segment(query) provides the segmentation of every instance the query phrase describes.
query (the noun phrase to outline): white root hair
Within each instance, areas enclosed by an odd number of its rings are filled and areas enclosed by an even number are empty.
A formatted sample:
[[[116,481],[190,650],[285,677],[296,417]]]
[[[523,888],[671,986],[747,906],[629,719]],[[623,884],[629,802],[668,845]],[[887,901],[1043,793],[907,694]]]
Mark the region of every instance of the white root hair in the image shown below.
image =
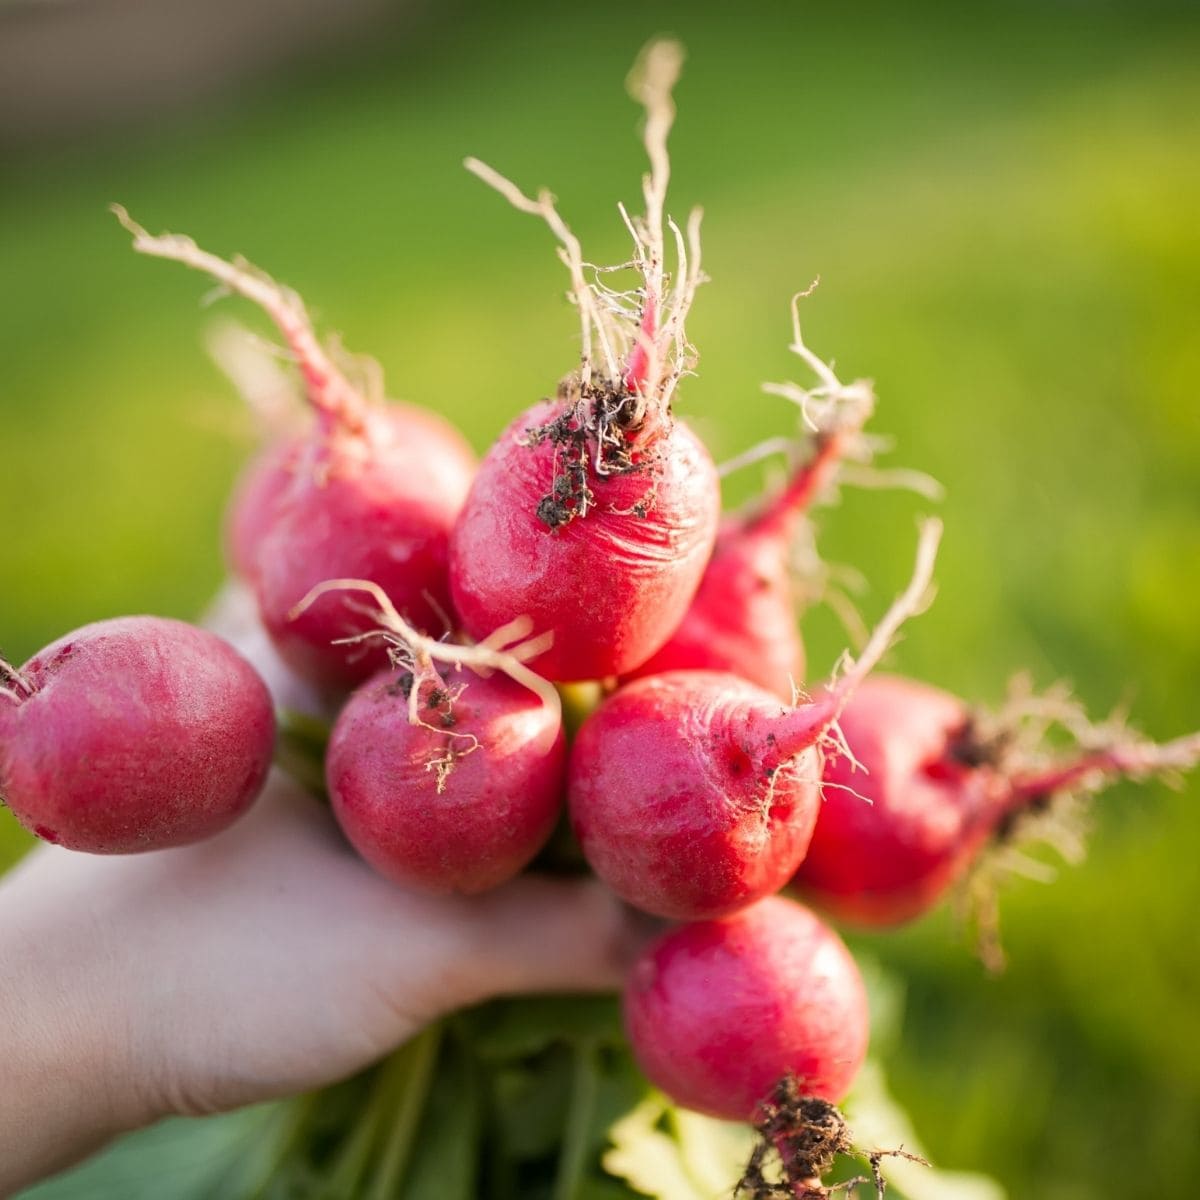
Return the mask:
[[[908,585],[892,604],[875,628],[860,654],[855,659],[845,652],[833,672],[830,689],[838,698],[837,711],[839,715],[855,690],[879,662],[893,643],[902,625],[909,619],[925,612],[934,599],[933,570],[944,526],[939,518],[927,518],[921,523],[913,572]]]
[[[4,658],[0,656],[0,695],[7,696],[15,702],[20,703],[34,694],[35,689],[19,670],[13,666]]]
[[[293,375],[281,367],[280,360],[287,355],[275,344],[236,321],[223,319],[213,323],[207,332],[205,342],[210,357],[243,399],[262,435],[268,438],[286,434],[296,428],[302,401]]]
[[[279,329],[305,381],[308,399],[327,420],[350,432],[362,432],[369,406],[360,391],[353,385],[319,341],[301,297],[240,257],[228,261],[201,249],[191,237],[175,234],[150,235],[119,203],[110,208],[122,226],[133,236],[133,247],[139,253],[176,262],[205,273],[217,281],[222,291],[237,294],[259,305]]]
[[[442,664],[455,670],[467,668],[484,677],[494,671],[499,671],[535,694],[546,708],[561,722],[561,699],[554,686],[527,666],[526,662],[545,652],[553,642],[551,631],[531,638],[532,623],[529,617],[521,617],[503,626],[475,645],[457,645],[424,636],[401,616],[384,590],[372,581],[357,579],[335,579],[322,582],[310,590],[287,615],[294,620],[323,595],[336,591],[361,591],[371,596],[377,606],[381,624],[380,629],[343,640],[349,643],[379,636],[397,651],[396,661],[412,671],[415,680],[408,697],[410,721],[414,724],[427,725],[419,716],[419,682],[435,680],[444,686],[445,680],[434,664]],[[426,726],[454,737],[469,738],[478,745],[472,735]]]
[[[580,384],[585,389],[593,383],[595,370],[603,371],[606,384],[622,385],[631,355],[639,351],[646,361],[641,380],[633,388],[632,427],[642,423],[651,404],[667,410],[679,379],[693,371],[697,356],[686,336],[685,325],[696,291],[705,278],[701,270],[700,209],[693,209],[683,229],[665,211],[671,164],[666,144],[676,114],[672,93],[684,58],[681,46],[671,39],[658,39],[645,48],[626,81],[630,94],[643,106],[646,116],[642,138],[651,169],[643,177],[644,216],[631,215],[622,203],[617,207],[635,250],[629,263],[600,267],[584,259],[579,241],[558,211],[554,196],[544,188],[532,197],[492,167],[473,157],[465,159],[466,168],[505,198],[517,210],[542,218],[559,243],[559,255],[571,278],[569,295],[579,315],[581,343]],[[608,285],[601,276],[632,269],[641,277],[640,287],[621,290]],[[675,259],[675,272],[666,271],[668,231]]]
[[[830,365],[809,349],[803,338],[800,317],[800,301],[812,295],[819,284],[819,276],[808,288],[793,295],[791,303],[792,339],[789,349],[799,357],[818,379],[817,385],[807,388],[791,382],[762,384],[762,390],[768,394],[780,396],[797,405],[804,423],[813,433],[832,433],[842,429],[858,431],[874,411],[875,397],[872,382],[861,378],[844,385]]]

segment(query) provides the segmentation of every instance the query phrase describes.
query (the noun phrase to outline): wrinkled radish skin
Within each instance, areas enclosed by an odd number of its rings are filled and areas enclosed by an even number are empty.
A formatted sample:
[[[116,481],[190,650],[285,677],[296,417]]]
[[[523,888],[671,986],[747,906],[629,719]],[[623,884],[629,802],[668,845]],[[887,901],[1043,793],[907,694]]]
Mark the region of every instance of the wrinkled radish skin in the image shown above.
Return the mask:
[[[819,761],[811,741],[781,761],[774,729],[781,726],[786,710],[773,696],[732,675],[714,672],[682,671],[640,680],[616,692],[583,723],[570,753],[568,792],[572,824],[589,865],[623,899],[649,913],[680,920],[722,916],[780,889],[791,878],[807,849],[819,810]]]

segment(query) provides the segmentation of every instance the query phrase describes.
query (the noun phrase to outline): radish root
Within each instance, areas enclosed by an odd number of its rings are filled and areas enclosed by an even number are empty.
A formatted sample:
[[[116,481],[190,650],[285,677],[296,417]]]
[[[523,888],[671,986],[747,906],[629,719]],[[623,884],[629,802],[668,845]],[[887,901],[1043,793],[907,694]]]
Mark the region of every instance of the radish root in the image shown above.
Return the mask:
[[[283,286],[239,256],[229,262],[201,249],[191,237],[173,234],[152,235],[132,219],[124,207],[116,203],[110,208],[122,226],[133,236],[133,247],[137,252],[183,264],[212,276],[225,292],[236,293],[259,305],[279,329],[304,379],[308,398],[327,426],[358,435],[364,431],[369,405],[363,394],[355,388],[317,338],[305,306],[297,293]]]
[[[421,634],[400,615],[383,589],[369,580],[339,579],[324,581],[310,590],[288,615],[293,620],[322,596],[333,591],[363,591],[371,596],[378,608],[382,628],[342,640],[346,644],[378,637],[387,641],[394,665],[412,673],[414,681],[408,695],[409,721],[474,743],[457,758],[479,747],[474,736],[428,725],[419,715],[419,694],[422,683],[445,688],[445,679],[434,664],[440,663],[458,670],[468,668],[485,677],[496,669],[535,694],[544,705],[561,720],[561,699],[555,687],[525,664],[548,650],[554,636],[549,632],[531,638],[530,618],[521,617],[503,626],[475,645],[465,646],[439,641]]]
[[[578,310],[581,332],[581,362],[577,381],[584,394],[599,383],[628,391],[632,397],[629,428],[637,428],[646,420],[651,404],[666,413],[679,378],[695,369],[696,352],[686,338],[685,321],[701,281],[700,209],[692,210],[683,229],[666,212],[666,194],[671,172],[667,141],[676,113],[671,94],[684,58],[680,45],[672,40],[655,40],[644,50],[629,77],[627,88],[647,113],[642,138],[651,168],[643,178],[644,216],[631,216],[622,204],[617,208],[635,246],[633,260],[610,268],[586,262],[579,241],[558,211],[552,193],[543,189],[533,198],[493,168],[473,157],[465,159],[465,167],[519,210],[543,219],[559,243],[559,255],[570,275],[570,298]],[[623,291],[609,286],[601,276],[632,269],[641,276],[641,287]],[[675,257],[675,272],[666,272],[668,231]],[[604,381],[594,379],[596,369],[603,371]]]
[[[33,695],[35,690],[28,680],[4,658],[0,656],[0,696],[6,696],[16,703],[20,703]]]
[[[828,434],[840,430],[858,431],[873,412],[876,400],[871,381],[860,379],[844,385],[830,366],[809,349],[803,338],[800,317],[800,301],[812,295],[819,283],[819,277],[805,290],[794,294],[791,301],[792,339],[789,349],[801,358],[817,378],[818,385],[806,388],[791,382],[763,384],[763,392],[790,400],[799,407],[803,421],[814,434]]]
[[[929,518],[921,523],[913,573],[907,587],[893,603],[875,628],[862,651],[856,659],[845,653],[835,667],[829,690],[836,699],[835,717],[840,715],[854,692],[891,646],[902,625],[909,619],[926,611],[934,599],[933,570],[944,526],[939,518]]]
[[[765,769],[773,770],[814,744],[825,753],[848,757],[856,767],[862,766],[851,755],[838,721],[857,688],[887,652],[904,622],[924,612],[933,600],[932,575],[943,526],[938,518],[929,518],[921,523],[913,572],[905,589],[892,604],[873,631],[861,653],[854,659],[845,651],[832,671],[829,684],[812,700],[800,694],[793,695],[793,705],[772,726],[772,740],[762,759]]]
[[[970,930],[976,954],[991,973],[1001,972],[1007,963],[1000,936],[998,896],[1004,879],[1014,875],[1046,884],[1058,877],[1054,867],[1027,852],[1040,847],[1050,849],[1064,862],[1075,866],[1085,858],[1092,797],[1118,780],[1159,778],[1169,786],[1179,786],[1182,774],[1200,764],[1200,731],[1159,744],[1130,728],[1123,707],[1100,721],[1092,721],[1064,682],[1037,693],[1027,673],[1011,679],[1007,699],[995,714],[976,710],[961,742],[965,760],[992,766],[1006,790],[1005,811],[990,846],[963,881],[954,900],[959,923]],[[1065,734],[1074,749],[1056,751],[1049,748],[1057,733]]]
[[[211,358],[244,400],[264,438],[275,438],[295,431],[300,408],[300,399],[293,376],[280,367],[281,349],[236,321],[223,320],[213,323],[206,336],[206,347]]]

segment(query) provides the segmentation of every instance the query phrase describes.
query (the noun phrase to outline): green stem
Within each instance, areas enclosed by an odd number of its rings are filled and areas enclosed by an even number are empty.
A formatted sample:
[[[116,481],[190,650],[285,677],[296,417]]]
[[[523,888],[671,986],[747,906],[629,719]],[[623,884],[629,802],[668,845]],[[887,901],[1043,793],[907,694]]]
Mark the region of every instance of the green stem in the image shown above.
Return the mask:
[[[408,1043],[396,1056],[406,1059],[406,1071],[398,1078],[401,1085],[397,1094],[391,1097],[395,1102],[390,1133],[385,1144],[381,1161],[369,1188],[364,1194],[364,1200],[394,1200],[412,1155],[413,1146],[433,1078],[441,1041],[442,1030],[440,1024],[433,1024]]]
[[[272,1184],[277,1178],[280,1171],[296,1149],[304,1144],[308,1131],[309,1120],[315,1108],[320,1093],[314,1092],[299,1097],[289,1102],[280,1116],[277,1144],[267,1156],[261,1171],[256,1173],[259,1177],[251,1183],[244,1193],[245,1200],[264,1200]]]
[[[320,719],[290,710],[282,710],[278,715],[278,733],[275,751],[275,763],[310,792],[319,798],[325,798],[324,757],[330,735],[330,726]]]
[[[331,1200],[360,1195],[360,1186],[378,1142],[380,1133],[392,1108],[392,1094],[408,1070],[407,1044],[381,1064],[366,1103],[352,1131],[334,1160],[322,1194]]]
[[[591,1128],[594,1118],[597,1099],[597,1071],[595,1061],[595,1044],[591,1038],[578,1042],[574,1050],[574,1068],[563,1145],[560,1153],[552,1200],[574,1200],[586,1170]]]

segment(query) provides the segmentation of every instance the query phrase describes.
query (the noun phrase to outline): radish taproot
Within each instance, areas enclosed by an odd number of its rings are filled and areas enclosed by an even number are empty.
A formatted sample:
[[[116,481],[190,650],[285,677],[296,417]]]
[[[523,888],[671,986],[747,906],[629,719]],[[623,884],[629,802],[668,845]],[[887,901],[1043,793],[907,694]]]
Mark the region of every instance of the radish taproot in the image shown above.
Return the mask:
[[[845,385],[802,341],[798,303],[810,290],[792,297],[793,340],[790,347],[812,370],[820,382],[810,389],[791,384],[768,384],[768,390],[798,403],[811,432],[809,452],[780,491],[746,511],[723,519],[711,559],[682,621],[665,645],[628,676],[636,678],[682,669],[730,671],[790,702],[805,670],[804,651],[797,624],[797,596],[789,560],[797,531],[814,499],[829,487],[843,460],[861,441],[861,429],[875,406],[871,384],[861,379]]]
[[[646,1076],[680,1105],[726,1120],[752,1121],[783,1079],[793,1079],[803,1093],[836,1103],[844,1097],[865,1057],[869,1035],[867,999],[859,968],[835,932],[805,907],[781,897],[769,897],[727,918],[674,927],[644,950],[631,970],[624,991],[624,1021],[635,1057]]]
[[[929,520],[922,531],[913,578],[881,622],[857,660],[812,701],[786,708],[775,695],[726,672],[680,671],[633,681],[610,696],[584,721],[570,752],[567,797],[572,825],[586,859],[596,873],[626,901],[652,914],[677,919],[706,919],[725,915],[785,886],[805,856],[820,806],[820,743],[832,733],[842,709],[887,648],[903,620],[921,610],[929,586],[941,526]]]
[[[865,681],[839,718],[846,752],[832,751],[824,767],[825,798],[808,853],[794,880],[807,899],[839,920],[866,926],[889,926],[911,920],[937,904],[991,843],[1007,838],[1025,818],[1044,810],[1055,796],[1073,791],[1092,792],[1119,777],[1141,778],[1184,771],[1200,761],[1200,733],[1157,746],[1122,729],[1089,726],[1076,706],[1059,697],[1017,696],[1009,713],[989,722],[955,696],[915,680],[882,676]],[[1047,724],[1060,723],[1082,743],[1077,752],[1048,755],[1041,744]]]
[[[269,769],[276,733],[270,693],[251,666],[230,645],[214,634],[174,620],[142,616],[101,621],[76,630],[47,647],[18,670],[0,662],[0,794],[20,823],[40,838],[72,849],[105,854],[138,852],[185,844],[213,835],[232,823],[256,799]]]
[[[508,426],[481,464],[451,538],[451,582],[454,605],[468,634],[477,638],[520,616],[530,617],[536,630],[553,634],[553,644],[534,667],[545,677],[561,682],[614,676],[634,669],[662,645],[681,621],[712,551],[719,513],[719,487],[712,460],[699,440],[674,418],[670,406],[678,379],[695,365],[683,326],[700,281],[699,213],[694,211],[685,232],[663,214],[670,167],[665,143],[675,113],[670,94],[680,66],[680,49],[672,42],[652,44],[635,78],[634,93],[646,107],[645,141],[651,168],[644,181],[645,218],[632,218],[621,209],[634,243],[633,268],[640,278],[637,288],[620,294],[601,282],[588,283],[580,245],[545,192],[532,200],[486,165],[470,159],[467,166],[521,210],[543,217],[560,242],[581,324],[581,367],[561,384],[555,397],[535,404]],[[673,274],[665,271],[666,228],[672,235],[678,263]]]
[[[308,602],[331,590],[356,589],[372,594],[380,613],[379,635],[393,657],[393,665],[354,691],[334,725],[326,759],[326,778],[333,811],[346,836],[368,863],[392,881],[428,892],[478,893],[510,879],[535,856],[550,836],[561,809],[566,752],[559,699],[555,689],[522,664],[522,659],[537,653],[546,639],[511,645],[529,629],[527,621],[500,631],[476,646],[457,646],[423,637],[398,615],[381,589],[364,581],[334,580],[315,588]]]
[[[150,236],[118,206],[114,210],[141,253],[178,262],[213,276],[222,286],[257,303],[280,329],[304,380],[306,396],[317,418],[311,431],[267,452],[235,497],[240,511],[231,520],[234,556],[255,586],[263,623],[285,660],[308,680],[330,689],[347,689],[387,664],[386,653],[375,644],[341,641],[369,628],[364,615],[343,596],[325,596],[294,620],[288,617],[302,597],[324,579],[349,577],[369,579],[382,587],[398,610],[419,629],[442,631],[451,620],[447,567],[449,534],[474,472],[474,456],[463,437],[447,421],[417,406],[382,403],[377,377],[366,373],[374,388],[356,386],[319,343],[300,298],[240,260],[229,263],[198,248],[191,239],[176,235]]]

